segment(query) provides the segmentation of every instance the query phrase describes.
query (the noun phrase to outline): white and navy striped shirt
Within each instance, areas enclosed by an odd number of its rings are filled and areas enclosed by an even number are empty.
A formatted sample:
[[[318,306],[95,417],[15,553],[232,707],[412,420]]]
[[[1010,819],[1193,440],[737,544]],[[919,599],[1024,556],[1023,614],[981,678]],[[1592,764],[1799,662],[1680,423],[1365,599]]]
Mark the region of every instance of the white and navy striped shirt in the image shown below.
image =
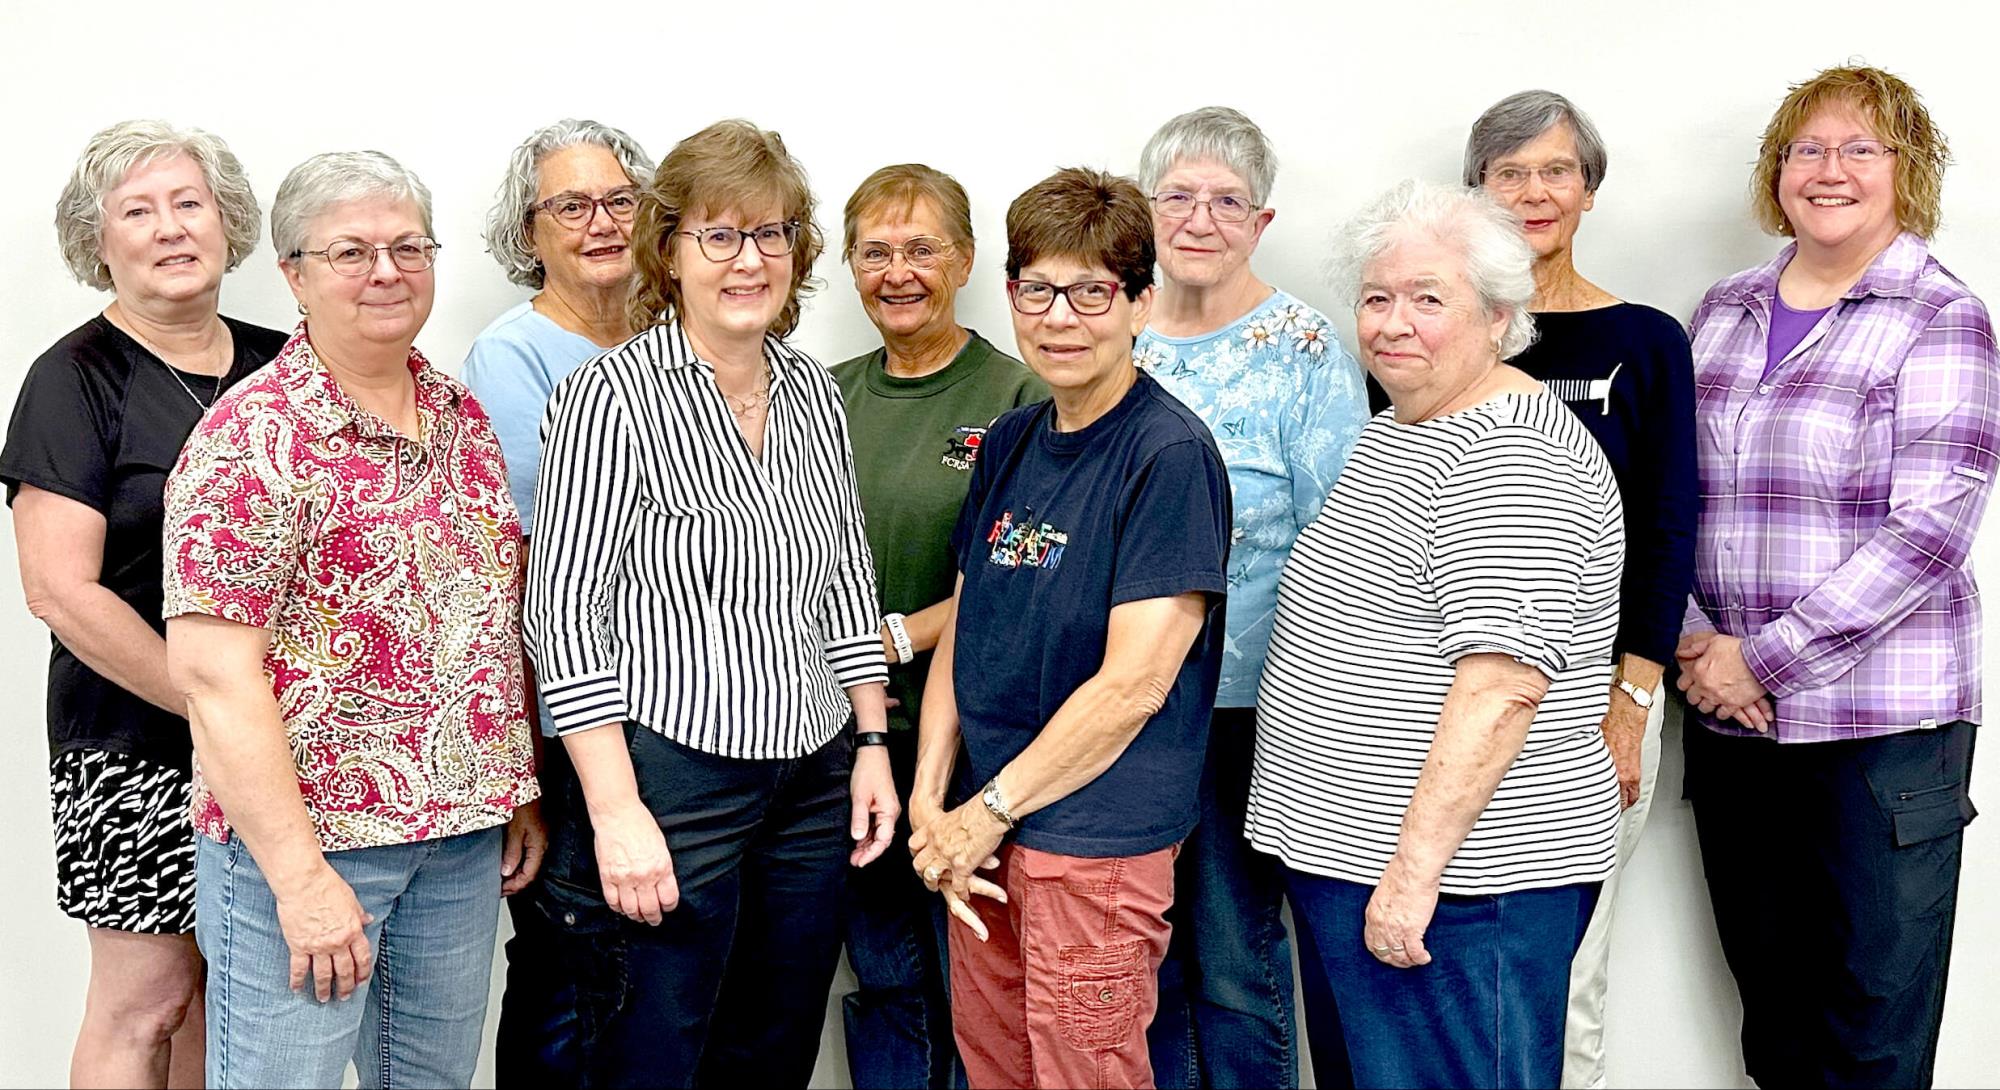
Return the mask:
[[[1520,752],[1441,877],[1443,893],[1486,894],[1603,880],[1612,868],[1619,803],[1615,771],[1598,730],[1608,705],[1624,549],[1622,510],[1614,478],[1596,442],[1560,400],[1546,394],[1509,394],[1441,418],[1405,426],[1386,411],[1369,422],[1318,518],[1302,532],[1283,574],[1274,634],[1260,689],[1258,730],[1247,834],[1255,846],[1304,871],[1373,886],[1391,857],[1460,657],[1497,652],[1538,668],[1551,680]]]
[[[836,384],[818,362],[771,337],[764,344],[772,379],[762,462],[753,459],[716,384],[712,365],[697,358],[678,322],[648,330],[576,370],[555,388],[545,412],[536,533],[530,559],[524,630],[546,704],[558,734],[630,719],[680,743],[711,754],[744,759],[789,758],[810,753],[832,738],[851,714],[844,688],[886,680],[872,563],[864,534],[845,417]]]

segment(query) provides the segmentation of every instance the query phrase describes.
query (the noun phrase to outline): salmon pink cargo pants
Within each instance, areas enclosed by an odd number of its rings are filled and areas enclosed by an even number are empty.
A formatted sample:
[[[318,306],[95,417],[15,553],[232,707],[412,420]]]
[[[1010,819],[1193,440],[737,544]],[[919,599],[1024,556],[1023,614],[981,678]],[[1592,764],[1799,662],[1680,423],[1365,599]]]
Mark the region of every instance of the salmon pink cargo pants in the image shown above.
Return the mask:
[[[1088,858],[1055,854],[1010,844],[1001,849],[999,870],[984,875],[1008,892],[1006,905],[975,895],[972,904],[990,933],[983,944],[966,924],[954,919],[949,930],[950,978],[955,1034],[969,1084],[981,1088],[1075,1087],[1117,1088],[1154,1086],[1145,1032],[1157,1009],[1157,972],[1168,948],[1170,929],[1165,917],[1173,898],[1174,846],[1136,857]]]

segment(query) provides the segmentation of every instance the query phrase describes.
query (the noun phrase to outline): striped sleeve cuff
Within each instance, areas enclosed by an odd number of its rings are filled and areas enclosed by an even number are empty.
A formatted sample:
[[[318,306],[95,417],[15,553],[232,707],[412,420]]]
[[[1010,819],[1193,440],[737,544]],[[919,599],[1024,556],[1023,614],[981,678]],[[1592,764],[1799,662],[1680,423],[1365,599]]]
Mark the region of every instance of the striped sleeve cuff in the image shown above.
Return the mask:
[[[544,679],[539,683],[542,697],[558,736],[613,722],[621,723],[630,717],[630,711],[615,671],[603,670],[554,681]]]
[[[844,689],[872,683],[886,683],[888,677],[880,635],[871,633],[829,641],[823,644],[823,650],[840,686]]]

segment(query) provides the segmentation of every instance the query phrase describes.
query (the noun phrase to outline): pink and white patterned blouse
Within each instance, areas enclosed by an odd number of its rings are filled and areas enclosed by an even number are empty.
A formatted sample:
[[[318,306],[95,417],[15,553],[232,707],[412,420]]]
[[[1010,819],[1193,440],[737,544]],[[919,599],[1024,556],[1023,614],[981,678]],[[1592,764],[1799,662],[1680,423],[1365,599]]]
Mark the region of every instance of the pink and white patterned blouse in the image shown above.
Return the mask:
[[[485,412],[463,386],[411,352],[422,439],[408,439],[351,400],[317,359],[302,325],[279,355],[217,403],[191,436],[166,487],[165,617],[200,614],[272,630],[265,664],[297,765],[301,791],[325,852],[406,843],[470,832],[500,824],[538,795],[521,672],[520,600],[521,536],[498,442]],[[198,832],[226,842],[226,819],[195,762],[193,816]]]

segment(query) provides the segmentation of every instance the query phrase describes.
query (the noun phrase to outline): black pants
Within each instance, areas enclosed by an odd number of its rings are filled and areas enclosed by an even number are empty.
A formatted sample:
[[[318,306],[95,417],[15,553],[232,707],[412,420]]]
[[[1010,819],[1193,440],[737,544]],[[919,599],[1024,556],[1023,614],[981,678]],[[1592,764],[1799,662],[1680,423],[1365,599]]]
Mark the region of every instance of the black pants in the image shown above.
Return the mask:
[[[505,945],[505,980],[496,1035],[494,1072],[496,1090],[533,1090],[576,1086],[581,1078],[577,1042],[576,995],[562,966],[557,930],[539,904],[540,878],[527,888],[507,898],[506,905],[515,932]],[[542,815],[552,829],[557,823],[565,775],[572,778],[564,746],[550,739],[541,751],[539,778],[543,786]]]
[[[1975,727],[1960,721],[1940,728],[1871,739],[1781,746],[1767,739],[1720,736],[1690,722],[1684,733],[1687,797],[1693,804],[1704,869],[1726,958],[1745,1006],[1742,1039],[1746,1071],[1762,1087],[1927,1087],[1931,1085],[1957,904],[1963,828],[1975,815],[1968,793]]]
[[[576,780],[569,778],[538,903],[554,926],[569,982],[575,989],[584,1087],[737,1086],[804,1088],[815,1065],[826,1001],[838,960],[847,851],[848,781],[853,758],[852,733],[846,729],[810,756],[779,760],[741,760],[705,754],[628,723],[626,729],[641,798],[662,826],[678,880],[681,903],[658,927],[632,921],[609,909],[602,896],[590,827]]]

